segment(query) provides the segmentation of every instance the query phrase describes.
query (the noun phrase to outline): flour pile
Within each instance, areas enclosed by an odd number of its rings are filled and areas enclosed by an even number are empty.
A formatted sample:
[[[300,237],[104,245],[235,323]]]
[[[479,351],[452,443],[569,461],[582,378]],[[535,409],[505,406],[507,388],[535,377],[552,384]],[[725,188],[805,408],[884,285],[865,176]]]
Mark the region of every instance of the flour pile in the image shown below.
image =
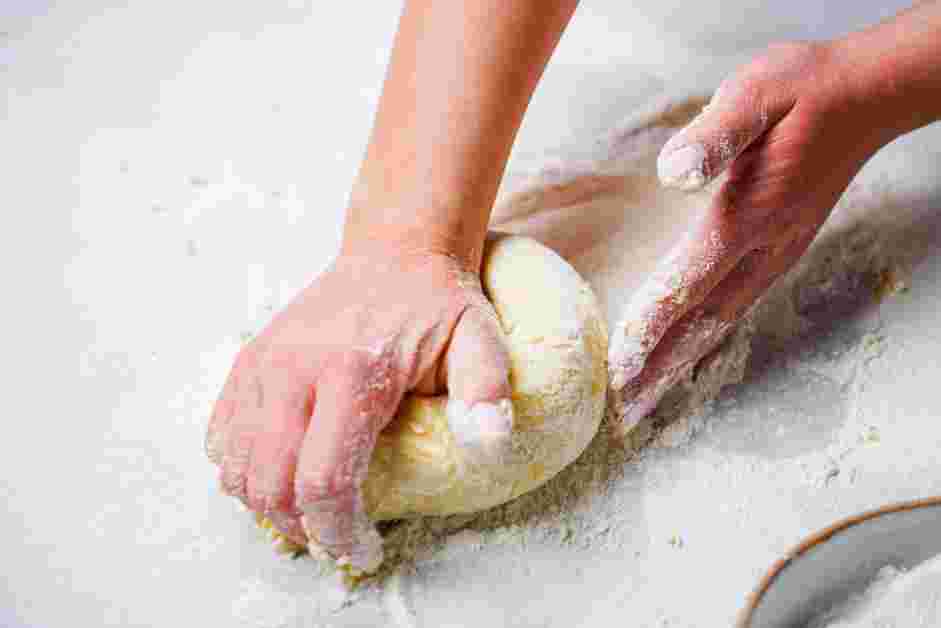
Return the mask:
[[[811,623],[808,628],[931,628],[941,625],[941,557],[935,557],[908,572],[889,566],[883,567],[865,591],[850,598]]]

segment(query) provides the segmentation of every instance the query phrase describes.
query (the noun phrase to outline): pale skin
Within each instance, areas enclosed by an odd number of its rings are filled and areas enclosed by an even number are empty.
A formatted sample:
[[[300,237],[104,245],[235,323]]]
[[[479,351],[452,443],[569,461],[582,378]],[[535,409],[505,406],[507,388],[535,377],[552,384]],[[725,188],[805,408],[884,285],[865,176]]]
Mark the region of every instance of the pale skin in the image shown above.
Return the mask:
[[[209,458],[220,467],[221,486],[297,542],[311,542],[360,571],[372,571],[381,562],[381,542],[364,509],[360,489],[378,432],[389,422],[406,393],[445,394],[464,404],[472,421],[453,426],[468,456],[486,456],[506,440],[514,419],[501,401],[509,398],[508,365],[502,333],[477,279],[490,212],[509,151],[535,86],[578,1],[478,0],[471,2],[406,1],[370,142],[350,200],[341,251],[329,269],[296,297],[237,358],[212,415],[206,441]],[[670,380],[702,358],[780,275],[799,259],[856,173],[875,152],[898,136],[941,119],[941,0],[930,0],[868,30],[827,42],[775,46],[722,84],[707,111],[663,147],[658,166],[663,183],[692,190],[727,171],[710,207],[691,221],[690,236],[671,255],[683,299],[670,290],[626,304],[629,319],[650,324],[615,328],[609,358],[612,386],[622,420],[629,425],[652,411]],[[707,327],[726,331],[711,336],[695,333]]]

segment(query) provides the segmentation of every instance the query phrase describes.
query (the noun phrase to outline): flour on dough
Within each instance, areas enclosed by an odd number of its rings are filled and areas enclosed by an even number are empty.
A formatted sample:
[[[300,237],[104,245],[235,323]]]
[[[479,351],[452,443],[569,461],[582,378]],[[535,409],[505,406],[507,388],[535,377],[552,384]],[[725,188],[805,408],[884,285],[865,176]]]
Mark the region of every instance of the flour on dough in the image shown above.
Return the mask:
[[[514,356],[515,411],[525,433],[517,438],[520,456],[508,469],[490,469],[481,481],[458,468],[459,455],[446,428],[445,399],[409,399],[399,416],[381,437],[365,488],[366,501],[374,519],[392,519],[424,514],[455,514],[441,518],[409,518],[385,530],[386,571],[433,545],[442,534],[470,525],[485,529],[554,512],[595,482],[617,472],[630,452],[632,444],[612,441],[610,420],[575,464],[571,464],[588,444],[602,419],[607,386],[607,329],[617,321],[623,305],[684,231],[689,218],[707,202],[712,187],[693,195],[664,189],[656,179],[656,157],[662,144],[708,103],[706,95],[670,101],[632,118],[601,139],[553,159],[536,173],[508,174],[493,217],[494,228],[522,236],[491,241],[482,281],[503,320]],[[748,355],[749,326],[744,324],[699,372],[695,381],[683,380],[681,403],[671,402],[673,413],[681,415],[714,397],[725,383],[740,381]],[[650,428],[645,424],[631,439],[641,443]],[[540,426],[540,416],[563,417]]]
[[[392,423],[380,434],[363,489],[369,515],[374,520],[398,519],[423,515],[447,515],[480,511],[508,501],[545,483],[583,452],[599,428],[605,407],[607,335],[605,324],[590,287],[566,261],[536,241],[518,236],[492,234],[486,245],[481,280],[484,291],[493,304],[505,332],[511,363],[510,376],[514,422],[510,452],[498,462],[470,464],[448,428],[447,397],[408,396]]]
[[[635,115],[601,137],[561,151],[536,172],[509,175],[493,218],[498,228],[535,238],[560,253],[591,284],[604,310],[609,330],[625,323],[636,326],[646,324],[641,320],[622,320],[629,300],[640,288],[658,290],[646,282],[652,278],[671,281],[668,253],[686,236],[689,226],[707,209],[722,178],[694,193],[679,191],[662,187],[657,174],[657,156],[664,143],[703,110],[711,96],[705,93],[678,99],[666,99]],[[657,413],[665,420],[689,414],[717,395],[723,385],[741,380],[749,353],[750,322],[745,320],[707,360],[686,372],[660,405]],[[649,435],[651,422],[647,420],[630,438],[637,445]],[[616,403],[616,395],[609,393],[609,400]]]
[[[482,462],[465,455],[448,426],[460,404],[449,404],[447,396],[408,395],[390,424],[380,433],[362,489],[369,517],[375,521],[472,513],[503,504],[544,484],[578,457],[594,437],[604,416],[607,385],[607,328],[591,288],[564,259],[535,240],[515,235],[491,233],[486,242],[480,282],[504,329],[510,361],[513,427],[508,450],[500,458]],[[284,553],[302,550],[276,532],[274,537]],[[271,522],[263,517],[255,517],[261,527],[272,530]]]

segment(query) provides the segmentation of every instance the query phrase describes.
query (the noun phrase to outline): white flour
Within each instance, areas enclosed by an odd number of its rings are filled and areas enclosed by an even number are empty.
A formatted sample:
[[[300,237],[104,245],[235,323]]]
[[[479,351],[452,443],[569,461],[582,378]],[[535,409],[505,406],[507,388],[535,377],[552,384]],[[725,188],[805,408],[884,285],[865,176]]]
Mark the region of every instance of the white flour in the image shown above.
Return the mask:
[[[881,300],[906,289],[909,269],[925,255],[932,242],[922,223],[928,209],[894,191],[891,182],[904,179],[908,162],[883,159],[880,169],[869,168],[849,190],[815,244],[795,269],[783,277],[723,344],[682,379],[625,442],[609,417],[583,456],[544,486],[502,506],[474,515],[419,519],[381,525],[387,558],[377,581],[364,584],[357,599],[382,598],[382,606],[394,625],[420,626],[434,599],[476,599],[468,584],[472,565],[483,561],[482,574],[493,568],[518,583],[532,580],[534,558],[544,550],[626,558],[624,586],[635,587],[639,572],[660,586],[642,589],[649,605],[660,604],[661,625],[671,625],[671,586],[663,587],[663,577],[684,583],[683,560],[705,565],[716,559],[740,563],[757,579],[760,569],[795,540],[833,518],[803,522],[799,504],[780,499],[778,541],[732,556],[721,551],[755,534],[754,504],[774,485],[790,487],[791,495],[848,489],[865,480],[863,460],[885,444],[863,400],[884,354],[899,351],[872,312]],[[548,159],[552,165],[534,176],[507,176],[509,190],[494,216],[498,228],[532,236],[561,252],[593,286],[611,325],[621,314],[621,307],[684,230],[687,219],[701,209],[712,188],[692,195],[662,190],[654,178],[658,148],[706,102],[701,98],[655,108],[581,150]],[[597,605],[598,618],[586,611],[583,626],[606,625],[606,604]],[[680,493],[676,489],[676,474],[696,476]],[[699,505],[696,519],[688,517],[690,500]],[[503,556],[498,567],[487,566],[496,554]],[[698,581],[705,596],[713,583]],[[480,594],[497,606],[493,592]],[[592,578],[603,578],[600,566]],[[740,584],[741,593],[754,581]]]
[[[828,283],[797,297],[781,291],[782,312],[769,307],[755,320],[745,381],[671,424],[641,426],[653,439],[639,454],[599,456],[610,443],[601,438],[582,464],[526,503],[549,503],[530,517],[508,508],[488,529],[487,515],[465,532],[422,524],[431,545],[395,570],[397,586],[370,586],[348,596],[313,559],[281,560],[233,500],[219,494],[216,471],[201,452],[208,414],[243,336],[248,338],[328,265],[338,246],[348,195],[365,143],[402,3],[338,6],[325,21],[319,4],[199,2],[184,4],[135,2],[104,11],[98,2],[0,2],[0,7],[38,5],[37,17],[0,25],[5,116],[0,116],[0,158],[15,174],[0,186],[0,207],[20,208],[8,247],[7,353],[11,371],[5,407],[18,428],[0,449],[4,578],[0,599],[0,625],[243,626],[254,628],[365,628],[370,626],[556,628],[728,626],[762,571],[803,536],[846,516],[896,500],[941,494],[941,428],[936,365],[941,346],[941,255],[932,255],[912,274],[911,289],[856,319],[848,296],[845,318],[826,325]],[[826,37],[886,16],[888,3],[802,3],[815,20],[788,4],[734,0],[732,9],[674,1],[638,3],[582,2],[539,86],[514,149],[516,164],[544,165],[546,148],[590,138],[666,88],[720,79],[773,36]],[[941,209],[941,126],[889,146],[867,166],[841,207],[846,221],[829,232],[838,267],[867,267],[865,251],[917,251],[938,227],[912,219]],[[660,247],[637,215],[653,218],[644,162],[607,207],[598,196],[582,208],[537,214],[516,228],[535,231],[580,265],[615,318],[627,291],[612,266],[637,253],[655,259]],[[622,154],[640,154],[643,141],[658,146],[672,128],[632,135]],[[535,169],[513,166],[507,190],[517,190]],[[587,145],[579,154],[590,173],[604,153]],[[772,4],[796,22],[765,19]],[[858,235],[875,236],[858,251],[849,244]],[[561,181],[571,164],[567,152],[558,160]],[[629,252],[612,241],[616,233],[632,244]],[[585,208],[597,210],[596,220],[578,220]],[[848,293],[869,294],[869,278]],[[597,192],[618,180],[599,176]],[[796,284],[811,286],[812,268]]]
[[[716,418],[712,402],[724,386],[742,380],[754,337],[761,336],[762,360],[786,345],[801,347],[800,335],[826,322],[825,310],[860,301],[871,303],[899,288],[913,249],[897,246],[909,237],[896,229],[881,231],[856,216],[857,190],[850,190],[842,204],[842,216],[835,216],[804,260],[768,294],[764,300],[714,354],[705,359],[666,396],[654,415],[640,424],[626,443],[618,438],[609,416],[589,449],[573,465],[543,487],[508,504],[476,515],[406,521],[385,528],[386,574],[411,561],[442,561],[492,545],[524,546],[530,543],[549,543],[586,548],[620,548],[631,533],[622,516],[633,504],[619,500],[626,473],[660,450],[686,446]],[[684,218],[702,206],[712,189],[690,196],[661,189],[655,178],[655,161],[660,145],[706,102],[702,97],[658,107],[633,119],[579,155],[551,159],[552,165],[535,177],[521,177],[523,192],[510,196],[496,212],[498,227],[537,237],[564,254],[591,283],[607,308],[609,325],[617,318],[621,305],[685,228]],[[835,461],[871,438],[856,433],[846,442],[836,442],[824,456],[819,469],[808,469],[804,474],[809,484],[823,484],[835,478]],[[886,339],[873,334],[852,339],[842,350],[856,353],[851,371],[862,369]],[[554,209],[551,200],[578,198],[570,208]],[[667,536],[672,546],[683,548],[682,535]],[[850,387],[854,373],[844,374],[842,384]],[[725,409],[736,402],[729,397]]]
[[[909,572],[902,571],[891,566],[883,567],[864,592],[853,596],[811,623],[808,628],[932,628],[941,624],[941,557],[934,557]]]

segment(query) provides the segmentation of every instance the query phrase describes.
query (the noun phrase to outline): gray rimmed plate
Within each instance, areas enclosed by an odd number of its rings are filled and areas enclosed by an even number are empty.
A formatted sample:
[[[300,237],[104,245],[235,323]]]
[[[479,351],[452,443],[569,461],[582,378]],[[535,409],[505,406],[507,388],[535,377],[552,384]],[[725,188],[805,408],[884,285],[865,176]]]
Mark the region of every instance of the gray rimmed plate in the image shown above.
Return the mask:
[[[908,570],[941,553],[941,497],[890,505],[843,520],[809,537],[773,565],[750,596],[736,624],[738,628],[804,628],[817,616],[866,588],[875,578],[878,571],[887,565]]]

